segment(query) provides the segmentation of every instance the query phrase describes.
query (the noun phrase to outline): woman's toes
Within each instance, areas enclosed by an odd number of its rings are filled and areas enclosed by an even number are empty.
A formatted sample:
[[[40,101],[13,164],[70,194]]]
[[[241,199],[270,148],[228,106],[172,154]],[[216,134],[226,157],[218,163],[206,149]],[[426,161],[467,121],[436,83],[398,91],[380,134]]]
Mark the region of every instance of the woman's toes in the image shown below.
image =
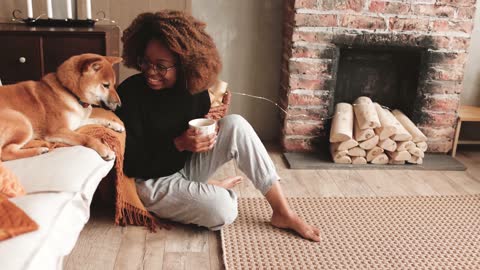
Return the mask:
[[[319,241],[321,240],[320,234],[320,230],[316,228],[313,227],[312,230],[312,235],[311,239],[318,242]]]

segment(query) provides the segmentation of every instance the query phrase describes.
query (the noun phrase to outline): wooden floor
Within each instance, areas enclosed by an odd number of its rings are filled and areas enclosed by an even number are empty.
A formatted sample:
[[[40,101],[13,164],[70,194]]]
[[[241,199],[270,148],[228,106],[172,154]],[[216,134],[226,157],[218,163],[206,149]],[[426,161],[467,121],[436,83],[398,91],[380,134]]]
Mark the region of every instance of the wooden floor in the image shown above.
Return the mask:
[[[223,269],[220,238],[219,233],[192,226],[176,225],[172,230],[162,230],[157,233],[148,233],[143,227],[117,227],[112,225],[112,217],[101,213],[93,213],[90,220],[82,232],[73,251],[64,261],[65,269],[102,269],[176,269]],[[480,149],[472,150],[460,149],[456,157],[468,167],[467,171],[441,171],[337,170],[287,170],[281,153],[273,147],[269,147],[269,152],[276,165],[282,179],[281,183],[287,196],[360,196],[431,195],[476,194],[480,193]],[[249,180],[234,189],[240,197],[261,197],[260,193],[254,189]],[[232,161],[220,169],[214,177],[216,179],[241,173]]]

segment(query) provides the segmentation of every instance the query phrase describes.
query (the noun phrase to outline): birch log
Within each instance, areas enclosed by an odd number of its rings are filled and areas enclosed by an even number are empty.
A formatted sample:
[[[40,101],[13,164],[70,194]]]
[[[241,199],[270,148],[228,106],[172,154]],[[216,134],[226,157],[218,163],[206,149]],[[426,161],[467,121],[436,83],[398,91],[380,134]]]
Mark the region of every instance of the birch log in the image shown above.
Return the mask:
[[[419,157],[418,157],[416,162],[418,162],[415,164],[423,164],[423,158]]]
[[[367,140],[360,143],[359,145],[362,149],[369,150],[373,148],[378,144],[379,140],[379,136],[375,135],[375,136]]]
[[[366,157],[362,157],[358,156],[357,157],[353,157],[351,158],[352,160],[352,164],[367,164],[367,162],[365,158]]]
[[[354,104],[373,104],[372,100],[368,97],[364,96],[362,96],[358,97],[355,101]]]
[[[395,161],[408,160],[411,158],[411,154],[407,151],[402,151],[398,152],[397,151],[393,152],[387,152],[391,159]]]
[[[343,164],[351,164],[352,162],[351,158],[348,156],[342,156],[342,157],[335,159],[335,158],[332,160],[336,163]]]
[[[428,144],[425,142],[419,142],[415,144],[417,145],[416,146],[422,150],[424,152],[426,152],[428,148]]]
[[[399,110],[394,110],[392,113],[397,119],[405,128],[412,136],[412,141],[416,143],[420,142],[424,142],[428,139],[427,138],[409,118]]]
[[[406,162],[413,164],[423,164],[423,158],[416,156],[412,155],[411,159],[410,159]]]
[[[380,122],[375,106],[372,102],[370,98],[366,97],[360,97],[355,100],[353,107],[354,106],[355,117],[360,129],[375,128],[380,127]]]
[[[358,146],[358,142],[353,139],[338,143],[334,143],[330,145],[334,145],[335,149],[335,151],[341,151],[350,149],[354,147]]]
[[[352,139],[353,133],[353,125],[354,117],[352,105],[347,103],[337,103],[336,106],[334,118],[333,117],[330,133],[330,142],[332,143],[339,142],[343,142]]]
[[[424,158],[424,153],[420,148],[416,147],[409,149],[408,152],[415,156],[419,157]]]
[[[361,156],[365,157],[366,155],[366,151],[363,149],[359,147],[355,147],[348,150],[348,155],[353,157],[357,156]]]
[[[404,142],[399,142],[397,143],[397,147],[396,151],[407,151],[412,148],[414,148],[417,146],[411,141],[402,141]]]
[[[374,158],[371,162],[373,164],[388,164],[389,160],[388,156],[384,153],[383,153],[379,155]]]
[[[366,156],[367,162],[371,162],[375,157],[383,153],[384,151],[383,149],[377,146],[375,146],[375,147],[367,151],[367,155]]]
[[[359,126],[358,127],[358,122],[354,120],[354,139],[357,141],[364,141],[369,139],[375,136],[375,133],[373,129],[371,128],[361,130]]]
[[[412,139],[411,135],[399,121],[393,114],[393,113],[387,110],[385,110],[387,116],[390,122],[395,126],[396,130],[395,134],[390,137],[392,139],[396,141],[408,141]]]
[[[338,150],[338,145],[340,144],[330,144],[330,151],[333,159],[335,160],[347,155],[348,154],[348,150]]]
[[[380,136],[380,140],[383,140],[393,135],[397,132],[397,128],[395,124],[395,119],[389,112],[389,111],[381,107],[378,103],[374,103],[380,122],[381,126],[375,129],[375,133]]]
[[[384,149],[385,150],[392,152],[396,150],[397,146],[396,142],[391,139],[387,138],[388,139],[383,140],[378,143],[378,146]]]

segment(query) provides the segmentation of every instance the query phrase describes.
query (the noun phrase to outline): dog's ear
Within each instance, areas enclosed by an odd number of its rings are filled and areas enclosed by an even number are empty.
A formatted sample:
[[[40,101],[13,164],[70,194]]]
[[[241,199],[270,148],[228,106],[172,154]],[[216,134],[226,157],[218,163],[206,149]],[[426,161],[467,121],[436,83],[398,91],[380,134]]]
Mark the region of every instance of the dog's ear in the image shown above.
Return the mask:
[[[105,57],[112,65],[122,62],[123,59],[120,57],[107,56]]]
[[[83,59],[84,60],[80,62],[80,69],[82,73],[91,72],[96,72],[100,70],[103,67],[101,61],[102,63],[102,59],[99,57],[91,57]]]

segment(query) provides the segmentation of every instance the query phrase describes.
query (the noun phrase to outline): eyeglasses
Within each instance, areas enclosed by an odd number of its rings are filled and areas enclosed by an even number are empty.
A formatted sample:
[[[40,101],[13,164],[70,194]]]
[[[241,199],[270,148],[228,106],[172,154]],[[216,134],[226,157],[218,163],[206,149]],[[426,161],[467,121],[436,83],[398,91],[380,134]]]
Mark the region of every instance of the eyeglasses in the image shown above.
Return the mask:
[[[169,70],[175,68],[176,66],[176,64],[173,65],[169,67],[165,67],[164,65],[160,64],[154,64],[143,58],[139,58],[138,61],[138,65],[143,72],[149,71],[151,69],[156,73],[162,76],[165,76]]]

